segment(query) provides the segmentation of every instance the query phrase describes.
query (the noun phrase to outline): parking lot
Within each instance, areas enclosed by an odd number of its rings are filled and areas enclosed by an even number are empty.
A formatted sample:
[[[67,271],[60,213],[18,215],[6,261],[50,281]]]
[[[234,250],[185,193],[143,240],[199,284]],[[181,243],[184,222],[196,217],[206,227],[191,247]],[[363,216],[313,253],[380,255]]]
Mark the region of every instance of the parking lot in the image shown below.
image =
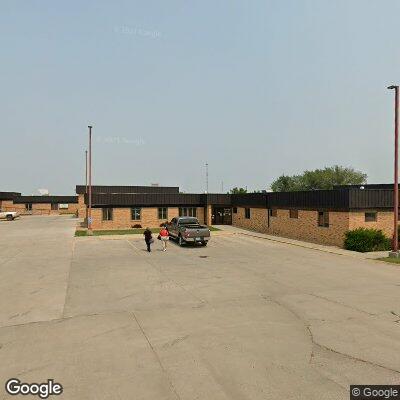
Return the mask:
[[[264,399],[348,399],[349,384],[400,384],[400,267],[380,262],[336,255],[229,232],[215,233],[207,247],[180,247],[170,242],[167,253],[160,251],[161,245],[157,240],[150,255],[141,237],[73,237],[76,220],[68,216],[40,217],[31,216],[12,222],[0,222],[0,380],[3,384],[13,376],[25,382],[44,382],[50,377],[63,385],[64,393],[58,398],[73,399],[225,400]],[[2,390],[1,398],[11,398]]]

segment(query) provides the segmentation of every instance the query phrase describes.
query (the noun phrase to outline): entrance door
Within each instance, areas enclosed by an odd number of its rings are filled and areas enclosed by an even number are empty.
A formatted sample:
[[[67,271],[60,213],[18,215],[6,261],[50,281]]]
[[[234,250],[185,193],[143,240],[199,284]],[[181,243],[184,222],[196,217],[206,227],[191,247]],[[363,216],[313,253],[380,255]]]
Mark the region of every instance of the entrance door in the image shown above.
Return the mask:
[[[232,223],[232,208],[214,207],[213,210],[213,214],[212,223],[218,225],[231,225]]]

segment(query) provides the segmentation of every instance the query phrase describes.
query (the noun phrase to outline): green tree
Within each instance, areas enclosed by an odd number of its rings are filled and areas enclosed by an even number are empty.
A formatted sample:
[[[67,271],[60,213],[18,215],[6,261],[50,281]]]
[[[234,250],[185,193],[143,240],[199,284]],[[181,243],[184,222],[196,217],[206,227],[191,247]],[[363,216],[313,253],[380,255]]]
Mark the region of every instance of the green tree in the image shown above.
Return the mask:
[[[290,176],[284,175],[282,175],[274,181],[271,185],[271,190],[275,192],[281,192],[294,191],[303,190],[302,185],[301,176],[296,175]]]
[[[323,169],[317,169],[310,171],[304,171],[302,175],[287,176],[283,175],[279,177],[272,183],[271,188],[274,192],[279,191],[291,191],[308,190],[331,189],[337,185],[361,185],[366,183],[367,175],[350,167],[345,167],[336,165],[331,167],[326,167]]]
[[[233,187],[235,188],[231,189],[229,193],[232,194],[243,194],[247,193],[247,189],[243,188]]]

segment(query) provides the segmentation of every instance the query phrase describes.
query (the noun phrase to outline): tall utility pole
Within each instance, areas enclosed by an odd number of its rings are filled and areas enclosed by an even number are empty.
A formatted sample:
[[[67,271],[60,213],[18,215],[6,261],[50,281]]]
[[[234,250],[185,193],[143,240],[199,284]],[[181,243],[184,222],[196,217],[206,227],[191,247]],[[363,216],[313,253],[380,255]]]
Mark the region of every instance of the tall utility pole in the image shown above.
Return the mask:
[[[399,256],[398,251],[398,212],[399,200],[398,177],[398,119],[399,97],[399,86],[395,85],[388,86],[388,89],[395,89],[395,132],[394,153],[395,151],[394,158],[394,197],[394,226],[393,247],[393,251],[395,257]]]
[[[206,173],[206,190],[205,194],[206,198],[205,219],[206,226],[211,224],[209,208],[208,201],[208,163],[205,163]]]
[[[224,191],[224,183],[222,179],[221,184],[221,193],[225,192]]]
[[[89,151],[85,150],[85,191],[87,197],[88,191],[88,152]],[[86,227],[88,227],[88,209],[87,205],[85,205],[86,211]]]
[[[92,126],[88,126],[89,130],[89,158],[88,162],[89,166],[88,171],[88,178],[89,182],[88,193],[88,202],[89,206],[88,211],[88,235],[92,234],[92,212],[91,214],[92,208],[92,173],[91,169],[92,165]]]
[[[205,164],[206,170],[206,192],[207,194],[209,189],[208,180],[208,176],[209,178],[208,171],[208,163]]]

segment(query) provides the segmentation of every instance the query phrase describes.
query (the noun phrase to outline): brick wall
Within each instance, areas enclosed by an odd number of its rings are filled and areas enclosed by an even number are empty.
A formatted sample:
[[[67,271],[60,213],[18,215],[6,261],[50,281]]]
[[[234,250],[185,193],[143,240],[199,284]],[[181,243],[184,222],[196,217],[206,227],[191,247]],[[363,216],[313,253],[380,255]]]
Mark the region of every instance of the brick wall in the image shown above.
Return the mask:
[[[4,202],[4,200],[1,205],[1,209],[5,211],[15,211],[22,215],[48,215],[71,214],[75,214],[78,209],[78,204],[74,203],[68,203],[68,209],[51,210],[51,203],[32,203],[32,211],[27,211],[24,204],[19,203],[15,204],[11,201]]]
[[[16,211],[20,214],[24,214],[25,212],[25,204],[15,204],[11,202],[11,203],[7,205],[4,209],[6,210],[4,211]]]
[[[32,204],[32,214],[35,215],[50,215],[51,211],[51,204],[43,203],[34,203],[36,204]]]
[[[245,218],[245,208],[241,207],[237,207],[237,213],[232,213],[232,225],[246,229],[248,229],[263,233],[268,233],[267,220],[268,215],[267,212],[269,210],[262,208],[250,208],[250,219]]]
[[[168,207],[167,210],[168,215],[167,216],[168,221],[171,221],[172,218],[180,216],[179,215],[179,208],[177,207]]]
[[[69,203],[67,209],[60,208],[58,211],[59,214],[77,214],[79,209],[79,204],[75,203]],[[51,213],[57,213],[57,211]]]
[[[391,238],[393,235],[393,231],[394,217],[392,211],[381,211],[377,212],[377,216],[376,221],[370,222],[365,222],[365,211],[361,211],[357,212],[349,212],[349,230],[355,229],[360,227],[369,228],[379,229],[383,231],[387,237]],[[371,212],[371,210],[367,210],[367,212]]]
[[[141,207],[141,220],[131,220],[131,208],[113,208],[113,220],[109,221],[102,221],[102,208],[92,208],[92,216],[93,220],[92,225],[92,230],[125,229],[129,229],[136,225],[141,225],[143,228],[148,227],[152,228],[159,227],[161,223],[168,221],[175,217],[179,217],[179,209],[176,207],[167,207],[167,219],[158,219],[158,207]],[[204,207],[198,207],[196,212],[200,223],[204,223]]]
[[[5,211],[13,211],[13,201],[11,200],[0,200],[0,210]]]
[[[200,224],[204,224],[205,222],[206,214],[205,216],[206,211],[205,207],[198,207],[196,213],[197,211],[197,217],[198,219]]]
[[[83,219],[86,218],[86,206],[84,200],[84,196],[83,194],[79,194],[78,197],[78,217]]]
[[[388,238],[392,237],[393,231],[393,213],[384,211],[377,212],[377,221],[373,222],[365,222],[365,211],[349,212],[329,211],[329,227],[322,227],[318,226],[318,210],[298,210],[298,218],[290,218],[290,211],[285,209],[277,209],[277,217],[270,216],[268,225],[268,210],[260,208],[251,208],[250,215],[250,219],[245,219],[245,209],[242,207],[237,207],[237,213],[232,214],[232,224],[239,227],[252,230],[259,232],[316,243],[343,247],[343,242],[347,231],[361,227],[368,228],[381,229]]]
[[[277,209],[277,217],[270,217],[270,226],[267,233],[275,235],[312,242],[322,244],[339,246],[342,247],[345,233],[349,228],[349,212],[329,211],[329,227],[324,227],[318,226],[318,211],[314,210],[298,210],[298,218],[290,218],[289,210]]]
[[[204,217],[205,219],[200,223],[204,223],[209,226],[212,225],[212,205],[209,205],[203,208]]]
[[[237,213],[233,213],[233,225],[263,233],[317,243],[330,245],[343,246],[344,235],[349,226],[349,213],[345,212],[329,212],[329,227],[318,227],[318,211],[313,211],[299,210],[297,219],[289,218],[289,210],[277,209],[277,217],[269,217],[269,226],[268,223],[268,210],[261,208],[250,208],[250,219],[245,219],[245,208],[237,207]]]

